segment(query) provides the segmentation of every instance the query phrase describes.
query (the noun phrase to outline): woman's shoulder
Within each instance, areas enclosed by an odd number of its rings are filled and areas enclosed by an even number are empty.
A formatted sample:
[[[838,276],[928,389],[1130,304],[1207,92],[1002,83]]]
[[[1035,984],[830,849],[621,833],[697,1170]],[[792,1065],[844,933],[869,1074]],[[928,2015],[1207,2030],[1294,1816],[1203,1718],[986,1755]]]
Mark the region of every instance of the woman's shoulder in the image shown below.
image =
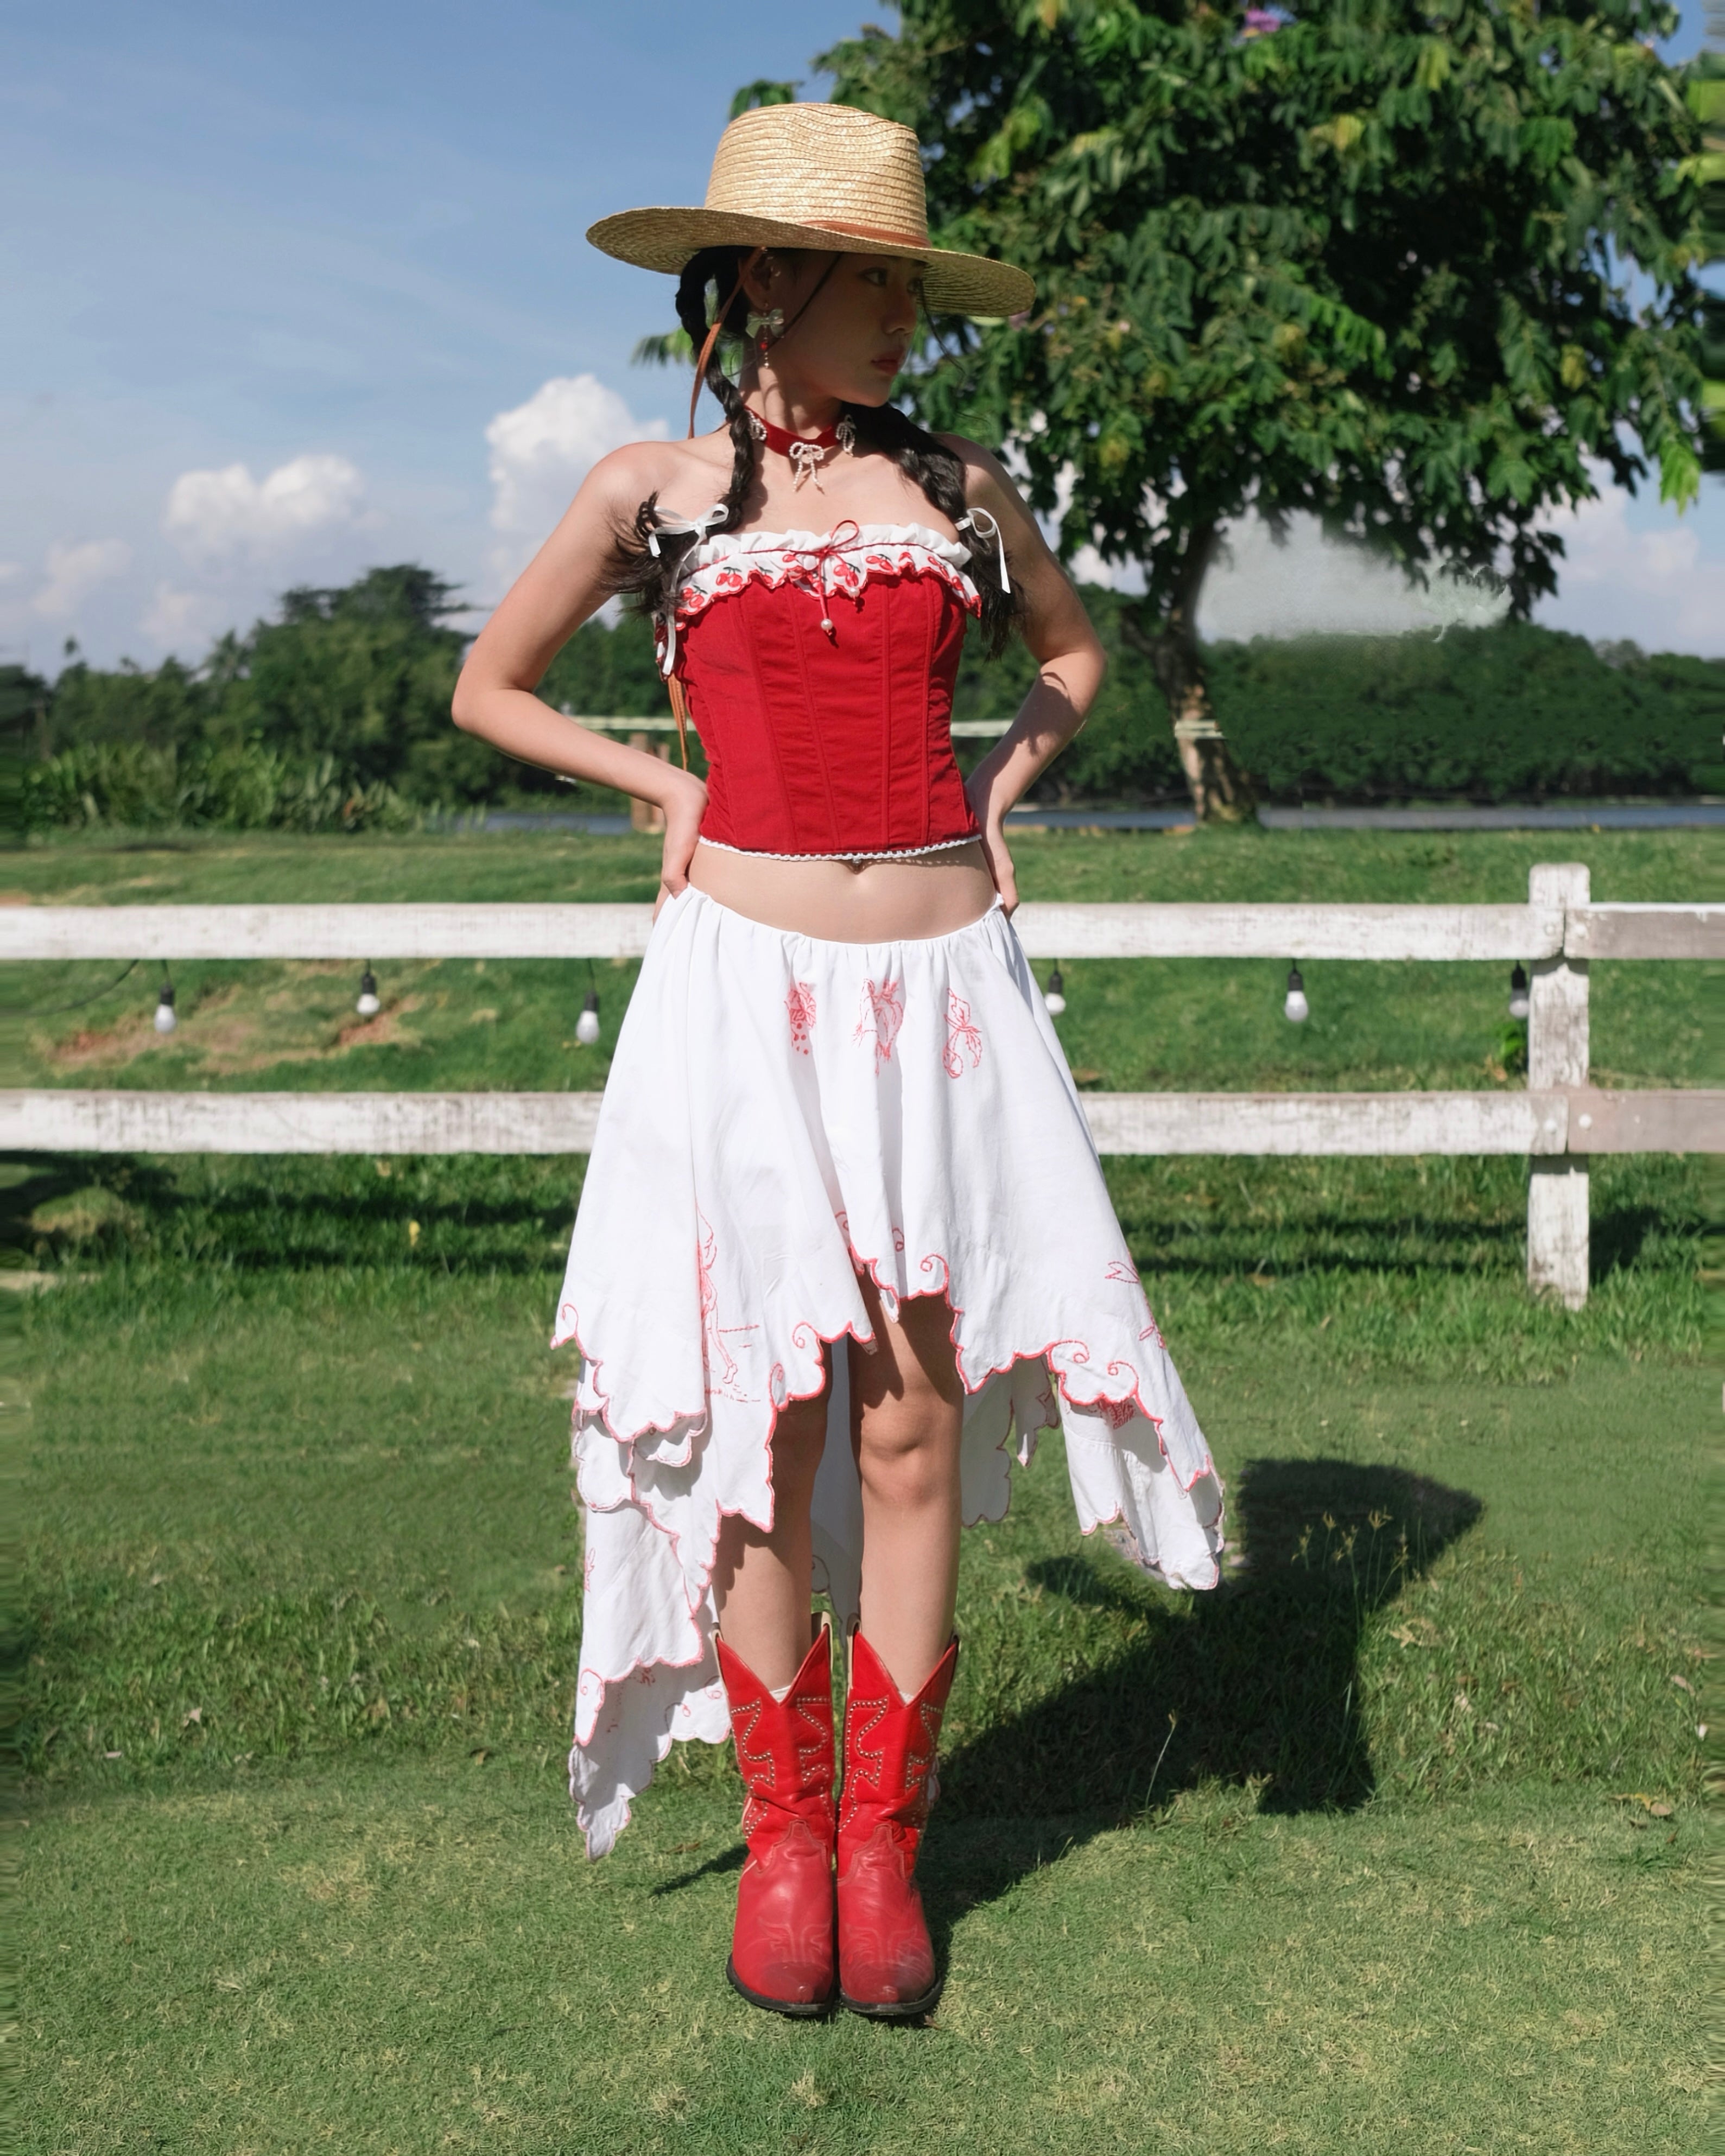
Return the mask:
[[[1014,500],[1018,492],[1008,471],[997,455],[969,439],[952,434],[941,434],[935,438],[957,457],[963,466],[966,501],[987,506],[999,496]]]
[[[732,453],[729,440],[721,432],[717,437],[704,436],[688,440],[645,439],[621,446],[598,459],[591,470],[590,483],[630,516],[640,501],[655,494],[668,509],[703,508],[724,494],[731,475]]]

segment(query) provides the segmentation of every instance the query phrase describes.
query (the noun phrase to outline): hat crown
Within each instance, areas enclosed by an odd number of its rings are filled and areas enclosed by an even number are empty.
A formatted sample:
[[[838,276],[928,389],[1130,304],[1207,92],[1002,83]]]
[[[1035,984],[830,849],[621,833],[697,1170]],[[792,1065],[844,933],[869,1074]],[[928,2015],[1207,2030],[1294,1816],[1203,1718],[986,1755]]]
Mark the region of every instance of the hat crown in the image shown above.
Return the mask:
[[[920,246],[928,244],[925,183],[917,138],[911,129],[855,108],[812,102],[757,107],[741,115],[724,130],[715,157],[704,206],[708,211],[747,215]]]

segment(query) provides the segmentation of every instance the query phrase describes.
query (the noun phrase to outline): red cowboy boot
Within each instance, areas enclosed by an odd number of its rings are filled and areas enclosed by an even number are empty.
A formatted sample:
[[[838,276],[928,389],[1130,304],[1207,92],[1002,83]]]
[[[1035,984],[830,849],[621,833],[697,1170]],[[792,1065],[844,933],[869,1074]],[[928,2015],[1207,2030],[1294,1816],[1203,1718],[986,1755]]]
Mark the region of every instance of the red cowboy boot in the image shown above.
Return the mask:
[[[749,1853],[741,1876],[727,1979],[749,2004],[788,2016],[814,2016],[831,2003],[834,1972],[834,1907],[833,1880],[834,1750],[828,1629],[824,1624],[782,1702],[721,1640],[717,1654],[730,1710],[737,1758],[747,1793],[742,1824]]]
[[[837,1836],[839,1990],[842,2003],[855,2012],[879,2019],[911,2019],[932,2010],[942,1990],[914,1873],[918,1848],[935,1791],[932,1773],[941,1723],[957,1664],[956,1637],[915,1697],[906,1702],[860,1630],[852,1635],[850,1677],[845,1723],[845,1771]]]

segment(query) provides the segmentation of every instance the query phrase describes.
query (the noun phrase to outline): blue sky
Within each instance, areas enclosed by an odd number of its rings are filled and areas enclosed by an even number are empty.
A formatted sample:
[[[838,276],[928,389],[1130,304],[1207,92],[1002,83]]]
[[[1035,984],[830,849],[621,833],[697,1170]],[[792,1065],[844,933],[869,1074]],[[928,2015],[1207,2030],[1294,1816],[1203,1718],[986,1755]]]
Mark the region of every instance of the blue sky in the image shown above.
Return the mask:
[[[54,8],[12,9],[0,33],[0,269],[11,300],[0,323],[0,653],[53,671],[69,634],[98,662],[199,655],[213,631],[249,620],[290,581],[336,581],[371,562],[418,558],[493,601],[595,454],[634,434],[680,426],[679,378],[629,365],[635,339],[668,325],[670,282],[607,260],[581,237],[595,217],[634,203],[697,201],[734,86],[756,76],[795,78],[818,95],[810,57],[880,8],[863,0],[754,0],[737,5],[495,0],[486,7],[395,0],[127,6],[60,0]],[[1681,523],[1652,501],[1609,500],[1582,515],[1566,588],[1544,617],[1567,627],[1669,647],[1725,651],[1725,503],[1717,490]],[[1362,588],[1307,541],[1276,557],[1246,530],[1214,592],[1209,624],[1218,634],[1355,620]],[[1374,601],[1387,625],[1409,602],[1386,588]],[[1674,51],[1693,49],[1701,12],[1692,6]]]

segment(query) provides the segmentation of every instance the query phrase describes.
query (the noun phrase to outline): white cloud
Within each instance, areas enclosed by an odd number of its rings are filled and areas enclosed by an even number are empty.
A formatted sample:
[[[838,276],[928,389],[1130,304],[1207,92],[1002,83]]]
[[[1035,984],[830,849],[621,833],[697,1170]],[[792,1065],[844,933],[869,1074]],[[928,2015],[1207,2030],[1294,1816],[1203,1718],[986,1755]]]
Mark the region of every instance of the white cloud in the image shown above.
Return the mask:
[[[1559,592],[1536,608],[1536,618],[1549,627],[1569,629],[1594,640],[1630,639],[1648,650],[1676,649],[1716,655],[1725,654],[1725,562],[1716,548],[1710,552],[1703,537],[1708,503],[1678,521],[1671,511],[1663,526],[1635,530],[1630,521],[1631,496],[1596,474],[1602,487],[1599,498],[1549,519],[1549,527],[1565,538],[1567,555],[1558,567]]]
[[[591,373],[549,379],[524,403],[495,415],[485,429],[493,499],[490,521],[508,542],[494,554],[494,571],[510,576],[554,527],[586,474],[601,458],[629,442],[665,439],[668,431],[662,419],[644,424],[636,418],[624,400]]]
[[[48,581],[31,598],[32,611],[47,619],[64,619],[74,615],[86,598],[100,585],[123,575],[131,565],[131,550],[122,540],[112,539],[73,543],[54,542],[49,547],[44,569]]]
[[[22,564],[12,562],[0,562],[0,583],[7,583],[14,580],[23,573]]]
[[[163,530],[190,561],[206,569],[219,569],[243,562],[278,560],[324,548],[332,537],[352,531],[362,518],[364,489],[360,473],[346,458],[327,453],[296,456],[256,481],[245,464],[182,474],[170,490],[162,521]]]
[[[166,581],[158,582],[151,601],[138,620],[141,630],[164,650],[181,649],[203,643],[223,629],[241,625],[229,619],[231,610],[220,598],[210,593],[176,588]]]

